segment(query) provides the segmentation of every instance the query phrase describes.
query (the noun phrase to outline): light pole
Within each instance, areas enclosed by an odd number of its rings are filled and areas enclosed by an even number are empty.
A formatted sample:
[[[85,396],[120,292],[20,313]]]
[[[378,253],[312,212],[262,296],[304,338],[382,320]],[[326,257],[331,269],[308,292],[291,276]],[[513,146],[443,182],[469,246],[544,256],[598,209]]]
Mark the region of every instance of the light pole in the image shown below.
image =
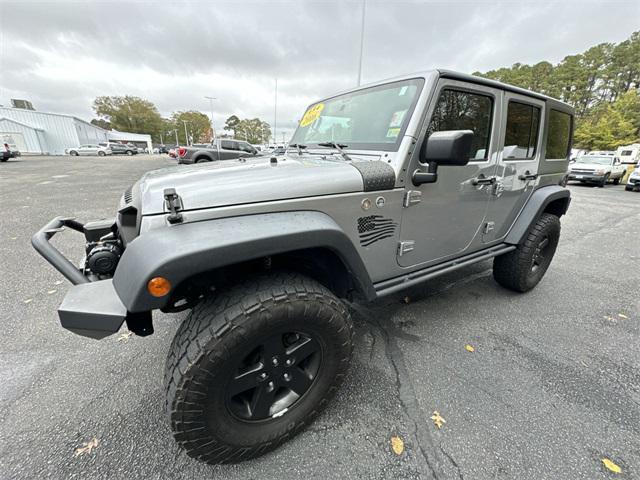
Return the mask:
[[[218,99],[216,97],[206,96],[203,97],[207,99],[210,101],[211,117],[211,121],[212,137],[211,141],[213,142],[215,139],[215,132],[213,122],[213,101]]]
[[[177,129],[174,129],[174,131],[176,142],[176,146],[179,146],[178,131]]]
[[[276,137],[277,129],[277,98],[278,84],[278,80],[276,77],[275,82],[275,91],[274,112],[274,130],[273,134],[274,144],[278,143],[277,142],[277,135]]]
[[[361,82],[362,70],[363,55],[364,39],[365,24],[366,4],[366,0],[363,0],[362,9],[361,28],[360,41],[360,45],[359,66],[358,71],[357,86],[360,86]]]
[[[189,146],[189,141],[187,129],[187,121],[183,120],[182,121],[184,125],[185,136],[186,142],[186,146]]]

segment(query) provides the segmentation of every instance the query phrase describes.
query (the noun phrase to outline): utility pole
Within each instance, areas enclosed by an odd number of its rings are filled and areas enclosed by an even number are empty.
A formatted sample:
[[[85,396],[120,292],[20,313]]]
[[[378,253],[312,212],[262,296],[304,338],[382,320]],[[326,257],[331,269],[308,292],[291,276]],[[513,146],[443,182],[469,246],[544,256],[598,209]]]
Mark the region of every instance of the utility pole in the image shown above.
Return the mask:
[[[366,0],[363,0],[362,9],[361,27],[360,40],[360,45],[359,64],[357,82],[357,86],[361,85],[362,70],[363,56],[364,40],[365,24],[366,4]]]
[[[185,135],[186,142],[186,146],[189,146],[189,141],[187,129],[187,121],[183,120],[182,121],[184,125]]]
[[[163,137],[161,133],[160,134],[160,140],[161,140],[160,144],[163,145],[164,145],[163,141]]]
[[[175,138],[176,144],[176,146],[179,146],[178,131],[177,129],[174,129]]]
[[[275,82],[275,91],[274,112],[274,130],[273,134],[274,144],[277,143],[277,139],[276,135],[277,131],[277,100],[278,84],[278,80],[276,77]]]
[[[211,117],[212,141],[211,139],[212,143],[215,139],[215,133],[214,126],[213,121],[214,123],[213,116],[214,112],[213,111],[213,101],[218,99],[215,97],[205,96],[204,98],[208,99],[210,101]]]

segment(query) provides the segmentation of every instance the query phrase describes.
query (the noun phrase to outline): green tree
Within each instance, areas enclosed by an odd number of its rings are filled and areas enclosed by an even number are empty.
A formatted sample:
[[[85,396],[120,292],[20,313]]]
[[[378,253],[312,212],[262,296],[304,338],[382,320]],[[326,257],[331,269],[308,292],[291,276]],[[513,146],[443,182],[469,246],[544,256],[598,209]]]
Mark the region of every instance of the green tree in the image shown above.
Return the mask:
[[[179,111],[173,113],[171,120],[173,126],[172,130],[177,130],[180,143],[184,144],[191,143],[203,143],[211,141],[212,137],[210,120],[208,116],[198,111]],[[188,142],[185,136],[185,123],[189,137]]]
[[[112,130],[110,122],[104,119],[92,119],[90,123],[106,130]]]
[[[625,118],[622,113],[611,105],[605,105],[590,118],[584,119],[578,126],[574,135],[574,142],[577,147],[598,150],[613,150],[622,145],[633,143],[637,138],[637,132],[630,120]]]
[[[156,140],[162,129],[162,119],[155,105],[151,102],[135,96],[100,96],[95,99],[93,105],[93,109],[100,118],[108,121],[113,129],[127,132],[149,134]]]
[[[224,127],[225,130],[230,131],[235,135],[237,126],[240,122],[240,118],[235,115],[231,115],[226,121]]]
[[[258,118],[251,119],[247,119],[239,120],[235,126],[234,137],[245,140],[253,144],[267,143],[271,135],[270,125],[266,122],[263,121]]]

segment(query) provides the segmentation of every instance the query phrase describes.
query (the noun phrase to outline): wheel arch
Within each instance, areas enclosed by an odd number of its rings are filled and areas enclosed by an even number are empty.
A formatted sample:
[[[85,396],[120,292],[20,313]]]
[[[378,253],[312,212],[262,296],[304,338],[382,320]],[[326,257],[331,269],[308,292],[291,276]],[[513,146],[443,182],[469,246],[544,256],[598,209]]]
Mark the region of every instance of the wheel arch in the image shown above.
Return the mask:
[[[332,218],[322,212],[304,211],[252,215],[168,226],[161,231],[154,230],[140,236],[129,243],[116,270],[113,281],[116,290],[129,312],[138,312],[167,307],[172,297],[154,298],[147,292],[146,285],[151,278],[161,276],[168,279],[177,293],[177,287],[193,279],[214,278],[223,279],[231,273],[251,272],[258,269],[279,268],[293,270],[310,276],[326,286],[339,296],[344,296],[352,289],[369,299],[376,298],[373,283],[353,243]]]
[[[569,207],[571,199],[569,190],[560,186],[554,185],[538,188],[531,196],[510,230],[505,239],[505,243],[517,245],[523,241],[532,224],[534,224],[543,213],[550,213],[559,217],[563,216],[567,211]]]

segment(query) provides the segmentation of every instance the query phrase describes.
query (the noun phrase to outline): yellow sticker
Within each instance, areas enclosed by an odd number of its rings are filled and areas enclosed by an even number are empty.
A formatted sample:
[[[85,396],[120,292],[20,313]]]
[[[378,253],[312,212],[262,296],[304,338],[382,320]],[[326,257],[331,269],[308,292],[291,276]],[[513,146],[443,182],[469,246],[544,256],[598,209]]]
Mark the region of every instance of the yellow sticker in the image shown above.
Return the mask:
[[[387,138],[394,138],[398,136],[400,132],[400,128],[389,128],[386,135]]]
[[[300,127],[305,127],[311,124],[319,118],[321,113],[324,108],[324,103],[320,103],[310,107],[306,112],[300,122]]]

